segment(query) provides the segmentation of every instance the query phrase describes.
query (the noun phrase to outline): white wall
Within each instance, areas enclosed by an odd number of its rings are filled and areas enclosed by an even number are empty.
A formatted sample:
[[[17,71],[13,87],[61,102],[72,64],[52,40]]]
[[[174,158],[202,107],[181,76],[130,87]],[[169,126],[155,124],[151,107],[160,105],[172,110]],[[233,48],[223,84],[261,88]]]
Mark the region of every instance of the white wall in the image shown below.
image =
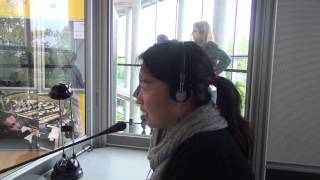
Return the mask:
[[[320,0],[277,0],[276,17],[275,38],[272,73],[271,80],[271,90],[267,147],[267,161],[275,163],[299,166],[303,168],[311,167],[316,168],[320,172]]]

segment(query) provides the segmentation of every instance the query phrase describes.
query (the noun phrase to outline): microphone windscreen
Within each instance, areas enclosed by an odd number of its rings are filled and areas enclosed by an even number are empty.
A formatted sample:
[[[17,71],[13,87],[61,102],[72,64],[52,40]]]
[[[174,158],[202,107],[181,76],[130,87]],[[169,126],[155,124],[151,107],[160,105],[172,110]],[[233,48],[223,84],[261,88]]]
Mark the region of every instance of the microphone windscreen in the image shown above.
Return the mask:
[[[103,132],[103,134],[107,134],[116,132],[121,131],[123,131],[126,127],[126,123],[124,122],[119,122],[115,124],[110,127]]]

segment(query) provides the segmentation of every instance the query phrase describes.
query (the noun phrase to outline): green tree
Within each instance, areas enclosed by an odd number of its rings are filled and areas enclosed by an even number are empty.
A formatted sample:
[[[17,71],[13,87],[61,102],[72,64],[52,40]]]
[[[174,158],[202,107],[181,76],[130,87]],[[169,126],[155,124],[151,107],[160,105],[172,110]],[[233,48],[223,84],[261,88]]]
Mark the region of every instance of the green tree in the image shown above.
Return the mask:
[[[12,18],[4,17],[0,18],[0,45],[22,46],[26,44],[26,40],[27,38],[25,37],[26,33],[26,25],[27,21],[26,19],[18,18]]]
[[[118,66],[117,64],[117,86],[122,87],[124,87],[125,83],[125,77],[126,73],[125,70],[126,70],[125,68],[127,67],[123,66]],[[125,58],[123,57],[118,57],[117,59],[117,63],[125,63]]]

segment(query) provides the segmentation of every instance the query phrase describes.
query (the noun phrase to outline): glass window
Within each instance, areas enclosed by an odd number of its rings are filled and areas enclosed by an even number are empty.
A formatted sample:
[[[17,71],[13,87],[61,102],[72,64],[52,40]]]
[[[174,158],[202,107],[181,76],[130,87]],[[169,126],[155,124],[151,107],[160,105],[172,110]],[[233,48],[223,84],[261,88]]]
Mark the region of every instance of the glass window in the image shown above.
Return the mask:
[[[245,102],[248,53],[249,32],[250,24],[251,1],[211,0],[151,0],[131,1],[135,3],[123,3],[119,0],[114,0],[114,9],[117,15],[116,19],[117,23],[117,66],[116,71],[117,77],[116,81],[117,91],[116,100],[117,98],[117,118],[113,121],[124,121],[129,123],[131,128],[130,122],[137,123],[143,123],[139,109],[136,104],[133,96],[138,83],[139,61],[137,61],[138,55],[152,45],[157,42],[157,35],[164,34],[170,39],[177,39],[187,41],[192,40],[193,24],[198,21],[207,21],[211,28],[214,38],[215,43],[231,57],[231,64],[221,75],[231,79],[240,92],[242,99],[242,113],[245,109]],[[141,134],[141,129],[137,128],[136,131],[125,131],[134,134]]]
[[[193,23],[201,20],[202,14],[202,1],[196,0],[185,0],[179,3],[183,3],[185,5],[180,6],[181,8],[177,10],[182,11],[181,15],[183,16],[182,21],[183,24],[182,29],[182,39],[180,40],[187,41],[193,40],[191,34],[193,30]]]
[[[137,30],[134,25],[133,28],[134,29],[138,31],[138,39],[143,38],[143,42],[139,40],[137,43],[138,47],[138,52],[136,53],[140,53],[152,45],[153,45],[156,40],[155,38],[156,32],[156,22],[155,20],[157,16],[157,10],[155,5],[151,4],[144,4],[142,3],[138,14],[140,15],[134,16],[133,17],[133,18],[137,17],[139,20],[138,19],[139,24],[137,28]],[[137,14],[133,13],[133,15]]]
[[[29,38],[30,38],[30,31],[26,30],[28,25],[30,25],[30,21],[26,19],[20,18],[6,18],[2,17],[0,20],[1,21],[0,26],[0,66],[0,86],[5,87],[34,87],[34,61],[32,57],[32,53],[31,49],[26,46]],[[2,12],[5,16],[6,11],[2,10]],[[8,7],[5,9],[9,9]]]
[[[68,143],[72,140],[70,134],[65,133],[61,134],[61,125],[74,125],[75,139],[85,135],[85,75],[84,46],[85,40],[84,25],[84,0],[66,0],[62,1],[44,0],[20,0],[12,1],[0,0],[0,115],[0,170],[14,165],[61,147],[63,143]],[[51,87],[61,82],[71,84],[73,91],[72,97],[61,101],[51,99],[48,95]]]
[[[177,0],[166,0],[159,3],[159,1],[156,5],[157,18],[155,22],[156,24],[156,36],[158,36],[160,34],[165,34],[168,38],[169,39],[175,39],[176,37],[176,15],[177,11],[176,10],[176,6]],[[166,24],[165,26],[163,25]]]

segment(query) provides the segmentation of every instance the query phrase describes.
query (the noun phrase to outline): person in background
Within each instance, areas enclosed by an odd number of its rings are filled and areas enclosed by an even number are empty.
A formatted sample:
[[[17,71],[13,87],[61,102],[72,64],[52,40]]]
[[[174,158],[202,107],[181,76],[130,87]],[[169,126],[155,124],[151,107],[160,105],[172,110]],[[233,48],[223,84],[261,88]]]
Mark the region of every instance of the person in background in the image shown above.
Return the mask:
[[[137,104],[139,104],[147,123],[153,130],[148,156],[150,166],[153,171],[149,180],[210,180],[214,179],[225,180],[253,180],[253,175],[248,162],[251,158],[252,138],[248,122],[241,116],[240,109],[241,98],[239,93],[233,84],[228,80],[222,77],[216,76],[208,56],[201,47],[193,42],[168,41],[163,43],[155,44],[139,56],[142,62],[139,77],[141,88],[137,98]],[[208,88],[210,84],[217,86],[218,95],[216,105],[211,99],[211,94]]]
[[[0,147],[2,149],[31,149],[32,145],[28,140],[24,139],[26,137],[33,133],[29,130],[24,130],[26,131],[22,132],[22,126],[20,123],[13,114],[4,112],[0,112],[0,142],[1,140]]]
[[[193,24],[193,30],[192,35],[194,42],[203,48],[210,58],[211,62],[211,63],[216,74],[220,74],[222,72],[227,68],[231,61],[230,57],[222,50],[221,50],[215,42],[213,42],[213,37],[210,26],[206,21],[198,21]]]
[[[23,138],[31,134],[31,131],[27,130],[23,132],[21,130],[22,126],[20,123],[13,114],[4,112],[0,112],[0,137],[3,136],[1,137],[17,138]]]
[[[161,43],[165,42],[169,40],[167,36],[168,35],[163,34],[159,34],[157,37],[157,43]]]

